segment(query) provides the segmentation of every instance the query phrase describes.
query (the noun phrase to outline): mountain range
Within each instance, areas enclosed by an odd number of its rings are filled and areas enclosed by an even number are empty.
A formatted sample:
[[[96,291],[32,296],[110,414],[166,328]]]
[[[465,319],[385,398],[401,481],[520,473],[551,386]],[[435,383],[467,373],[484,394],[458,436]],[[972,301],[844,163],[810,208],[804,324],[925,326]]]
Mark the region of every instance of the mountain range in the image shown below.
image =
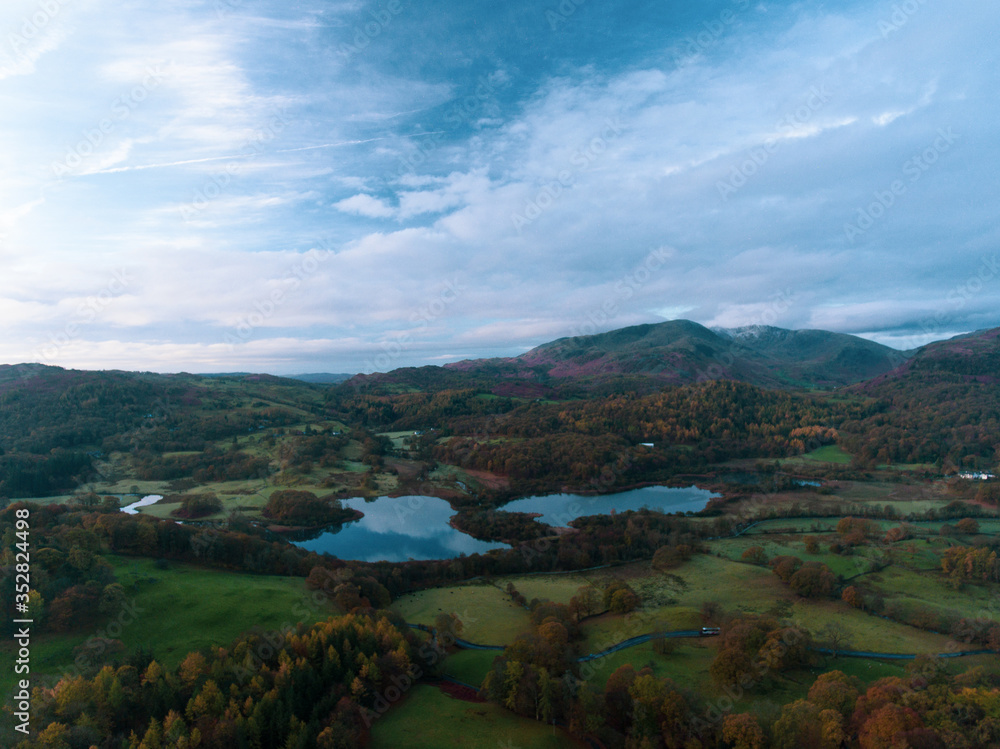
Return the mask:
[[[351,381],[354,385],[400,385],[424,388],[434,378],[449,388],[484,379],[497,379],[507,384],[498,389],[508,394],[526,395],[565,383],[594,388],[615,381],[642,381],[654,385],[677,385],[717,379],[738,380],[769,388],[809,388],[830,389],[862,382],[888,373],[907,363],[916,352],[903,352],[856,336],[819,330],[792,330],[760,325],[729,329],[711,329],[686,319],[633,326],[594,335],[563,338],[546,343],[516,357],[466,360],[438,367],[403,368],[388,373],[358,376]]]
[[[904,352],[852,335],[819,330],[792,330],[760,325],[735,328],[709,328],[685,319],[627,327],[593,335],[561,338],[536,347],[516,357],[465,360],[441,366],[406,367],[382,373],[356,375],[321,373],[277,377],[239,373],[224,375],[163,375],[116,372],[103,373],[114,380],[138,378],[148,386],[157,383],[191,386],[198,378],[239,380],[256,383],[262,378],[290,385],[294,382],[396,392],[407,389],[438,390],[453,388],[484,387],[502,395],[543,396],[558,389],[651,388],[713,380],[736,380],[767,388],[796,389],[830,389],[853,385],[871,389],[886,383],[949,375],[995,383],[1000,372],[1000,328],[967,334]],[[92,380],[96,374],[34,364],[0,365],[0,394],[31,380],[33,387],[51,387],[55,393],[69,385]]]

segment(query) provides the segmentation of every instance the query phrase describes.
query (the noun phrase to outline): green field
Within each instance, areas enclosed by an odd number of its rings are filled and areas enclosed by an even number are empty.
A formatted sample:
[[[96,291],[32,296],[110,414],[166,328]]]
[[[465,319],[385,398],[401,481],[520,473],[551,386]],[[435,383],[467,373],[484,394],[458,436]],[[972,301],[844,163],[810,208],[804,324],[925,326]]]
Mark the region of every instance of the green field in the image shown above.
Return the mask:
[[[372,724],[372,749],[444,749],[454,747],[464,749],[495,749],[515,746],[519,749],[558,749],[581,746],[560,729],[517,716],[496,705],[461,701],[448,696],[435,687],[418,684],[412,688],[405,698]]]
[[[127,557],[108,557],[129,597],[135,597],[137,606],[143,609],[135,624],[125,628],[120,638],[129,650],[145,644],[167,667],[175,665],[190,651],[215,644],[226,644],[242,632],[254,627],[275,630],[303,621],[309,623],[325,619],[336,613],[327,600],[316,602],[301,578],[228,572],[171,562],[166,570],[158,569],[152,560]]]
[[[32,640],[33,674],[57,674],[73,665],[73,648],[102,633],[121,641],[128,652],[145,646],[166,667],[175,667],[189,652],[213,645],[226,645],[241,633],[254,627],[276,630],[304,621],[309,623],[327,618],[335,613],[327,600],[315,603],[302,578],[254,575],[205,569],[193,565],[170,562],[167,569],[158,569],[152,560],[117,556],[106,556],[126,592],[126,601],[134,607],[81,633],[36,635]],[[8,669],[0,673],[0,688],[5,695],[13,685],[13,672]],[[2,652],[8,652],[11,644],[4,642]]]
[[[839,464],[850,464],[852,457],[836,445],[828,445],[801,456],[803,459],[820,462],[825,462]]]
[[[470,641],[485,644],[506,645],[513,641],[517,635],[530,629],[529,612],[513,603],[509,596],[497,588],[487,584],[475,584],[425,590],[401,597],[392,604],[392,608],[411,623],[433,625],[436,616],[443,613],[454,614],[463,622],[462,637]]]
[[[476,687],[480,686],[490,669],[495,658],[500,655],[500,651],[464,650],[459,650],[449,655],[443,664],[442,669],[443,674]]]
[[[511,583],[529,602],[533,599],[547,600],[563,604],[568,604],[571,598],[576,595],[580,587],[590,585],[595,576],[588,576],[588,572],[575,574],[551,575],[534,575],[498,578],[495,583],[502,589],[506,589],[507,584]]]

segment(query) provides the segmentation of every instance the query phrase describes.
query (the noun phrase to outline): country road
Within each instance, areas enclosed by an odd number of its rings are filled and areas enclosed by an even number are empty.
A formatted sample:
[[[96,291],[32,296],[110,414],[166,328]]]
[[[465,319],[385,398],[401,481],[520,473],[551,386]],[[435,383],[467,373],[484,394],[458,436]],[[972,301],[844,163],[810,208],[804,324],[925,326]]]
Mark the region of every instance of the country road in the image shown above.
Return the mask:
[[[844,650],[837,650],[813,646],[810,650],[823,654],[854,658],[900,660],[913,660],[924,655],[935,658],[953,658],[991,654],[998,655],[1000,652],[986,649],[950,652],[935,654],[907,654]],[[607,656],[619,651],[661,638],[669,638],[704,637],[699,630],[678,630],[676,631],[643,634],[627,639],[599,652],[578,657],[577,662],[587,662]],[[506,646],[479,644],[456,638],[455,645],[463,649],[502,651]],[[410,627],[422,630],[434,635],[433,629],[425,625],[407,623]]]

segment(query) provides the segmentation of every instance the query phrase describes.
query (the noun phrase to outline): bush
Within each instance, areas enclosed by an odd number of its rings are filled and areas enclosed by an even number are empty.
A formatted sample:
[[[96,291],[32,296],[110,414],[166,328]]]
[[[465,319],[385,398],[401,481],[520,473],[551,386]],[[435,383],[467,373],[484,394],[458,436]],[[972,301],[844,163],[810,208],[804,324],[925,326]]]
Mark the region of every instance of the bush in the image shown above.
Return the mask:
[[[741,559],[752,564],[760,565],[762,566],[768,564],[768,558],[763,547],[759,546],[750,546],[741,554]]]
[[[832,594],[836,583],[836,579],[832,572],[824,563],[810,562],[805,564],[790,577],[788,581],[791,589],[797,594],[804,597],[826,597]]]
[[[214,493],[181,495],[181,507],[171,513],[176,516],[191,519],[203,517],[217,513],[222,511],[223,507],[221,500],[218,499]]]
[[[801,568],[803,564],[802,560],[797,557],[788,555],[782,555],[774,558],[770,561],[770,565],[774,574],[778,576],[782,581],[788,583],[793,575]]]
[[[622,581],[613,581],[604,592],[604,603],[605,607],[615,613],[621,614],[630,612],[637,608],[641,600],[636,592],[626,583]]]

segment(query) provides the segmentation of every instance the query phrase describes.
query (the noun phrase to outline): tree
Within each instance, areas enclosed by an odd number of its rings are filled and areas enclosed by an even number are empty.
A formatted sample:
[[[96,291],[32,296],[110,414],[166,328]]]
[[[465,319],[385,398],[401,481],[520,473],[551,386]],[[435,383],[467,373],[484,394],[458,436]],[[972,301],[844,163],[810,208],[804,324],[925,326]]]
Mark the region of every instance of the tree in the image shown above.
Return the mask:
[[[841,595],[843,601],[854,608],[860,609],[864,608],[864,600],[859,590],[853,586],[849,586],[843,589],[842,596]]]
[[[963,518],[956,523],[955,528],[961,533],[967,535],[974,535],[979,533],[980,527],[978,522],[972,518]]]
[[[557,693],[558,681],[550,677],[548,671],[543,667],[538,669],[538,681],[535,719],[548,723],[552,720],[555,710],[555,701]]]
[[[806,536],[803,540],[806,552],[810,554],[815,554],[819,553],[819,544],[818,539],[814,536]]]
[[[605,607],[615,613],[627,613],[635,609],[639,604],[641,600],[638,595],[625,581],[613,580],[604,592],[604,603]]]
[[[519,661],[511,660],[507,662],[504,677],[503,687],[504,697],[504,705],[508,710],[516,711],[521,680],[524,675],[524,665]]]
[[[222,511],[223,505],[220,499],[212,492],[207,492],[202,494],[188,494],[181,497],[181,507],[171,513],[178,516],[190,519],[203,517],[217,513]]]
[[[121,609],[127,598],[125,591],[122,585],[118,583],[112,583],[104,587],[100,599],[98,607],[99,611],[103,614],[111,616],[116,615]]]
[[[780,716],[773,726],[774,746],[778,749],[840,749],[846,737],[843,715],[832,709],[822,710],[810,701],[801,699],[784,706]]]
[[[625,664],[614,671],[609,677],[605,685],[604,692],[608,722],[622,731],[632,721],[632,698],[630,692],[631,687],[637,677],[635,670],[630,664]]]
[[[840,671],[836,670],[819,675],[808,692],[807,699],[822,710],[835,710],[845,717],[849,717],[853,712],[859,693],[856,683],[856,679],[852,679]]]
[[[180,665],[179,670],[179,674],[184,683],[189,687],[193,687],[202,676],[207,672],[208,664],[205,656],[195,650],[187,655]]]
[[[744,550],[741,556],[741,560],[754,564],[762,566],[768,564],[768,557],[763,547],[759,546],[751,546]]]
[[[703,602],[700,608],[699,615],[704,625],[717,625],[720,621],[723,615],[723,610],[721,605],[716,601],[708,600]]]
[[[823,638],[829,645],[832,650],[837,651],[844,649],[847,646],[850,634],[840,621],[830,621],[824,627],[821,632]]]
[[[894,749],[898,746],[909,746],[904,737],[906,732],[922,727],[922,722],[914,710],[889,703],[875,710],[867,719],[861,727],[858,735],[859,743],[862,749]]]
[[[723,721],[722,732],[722,739],[729,744],[730,749],[764,749],[765,743],[764,733],[756,717],[747,713],[726,715]]]
[[[653,568],[662,571],[678,566],[690,558],[694,551],[692,546],[685,544],[680,544],[676,546],[663,546],[656,551],[653,557],[652,564]]]
[[[802,560],[797,557],[788,555],[782,555],[773,558],[770,563],[773,572],[784,582],[789,582],[793,574],[799,570],[803,564]]]
[[[609,608],[613,613],[622,614],[628,613],[634,610],[640,604],[640,597],[630,588],[616,590],[610,601]]]
[[[598,592],[593,586],[588,585],[578,588],[576,594],[570,601],[570,606],[578,621],[585,616],[589,616],[597,612],[599,604],[599,599]]]
[[[441,613],[436,616],[434,627],[439,637],[444,636],[447,640],[454,641],[460,635],[463,630],[463,624],[459,617],[453,613]]]
[[[836,579],[831,571],[824,563],[810,562],[792,574],[788,581],[790,588],[798,595],[813,598],[830,596],[836,584]]]

